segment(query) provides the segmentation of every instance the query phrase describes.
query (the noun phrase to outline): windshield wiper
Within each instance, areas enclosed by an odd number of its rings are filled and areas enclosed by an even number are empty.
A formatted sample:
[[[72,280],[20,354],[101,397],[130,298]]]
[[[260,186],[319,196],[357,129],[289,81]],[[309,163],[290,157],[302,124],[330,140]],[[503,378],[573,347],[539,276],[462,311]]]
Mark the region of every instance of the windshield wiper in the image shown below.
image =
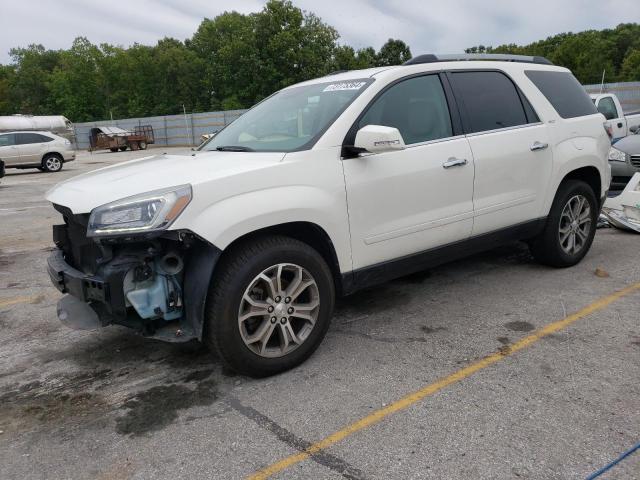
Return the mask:
[[[218,151],[237,152],[250,152],[254,151],[253,149],[249,147],[241,146],[227,145],[229,146],[220,146],[216,147],[217,152]]]

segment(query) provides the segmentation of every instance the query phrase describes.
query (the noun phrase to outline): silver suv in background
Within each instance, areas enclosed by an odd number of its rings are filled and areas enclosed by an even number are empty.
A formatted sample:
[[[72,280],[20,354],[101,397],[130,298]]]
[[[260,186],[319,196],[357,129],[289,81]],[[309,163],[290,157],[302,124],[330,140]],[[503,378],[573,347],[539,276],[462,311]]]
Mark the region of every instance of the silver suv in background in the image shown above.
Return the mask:
[[[56,172],[61,170],[64,162],[73,161],[76,154],[71,142],[64,138],[49,132],[39,131],[21,131],[0,134],[0,157],[4,162],[6,168],[37,168],[42,171],[51,172]]]

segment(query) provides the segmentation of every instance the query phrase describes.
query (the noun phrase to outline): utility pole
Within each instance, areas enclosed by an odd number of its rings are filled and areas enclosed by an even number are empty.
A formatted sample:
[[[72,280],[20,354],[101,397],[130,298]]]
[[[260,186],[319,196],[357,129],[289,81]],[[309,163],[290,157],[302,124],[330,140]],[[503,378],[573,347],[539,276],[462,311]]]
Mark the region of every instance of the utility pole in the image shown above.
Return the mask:
[[[184,118],[185,122],[185,126],[188,134],[188,141],[190,145],[193,143],[192,140],[192,133],[188,123],[185,105],[183,104],[182,103],[183,109]]]

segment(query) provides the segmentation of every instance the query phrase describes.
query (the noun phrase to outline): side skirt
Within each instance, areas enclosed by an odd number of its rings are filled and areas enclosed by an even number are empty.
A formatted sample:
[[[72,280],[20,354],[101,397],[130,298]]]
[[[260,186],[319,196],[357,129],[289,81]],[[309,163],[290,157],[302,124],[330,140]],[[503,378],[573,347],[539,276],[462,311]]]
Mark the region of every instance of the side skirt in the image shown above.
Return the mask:
[[[349,273],[342,274],[343,295],[348,295],[358,290],[386,282],[390,280],[414,273],[494,248],[498,246],[520,240],[532,238],[542,231],[546,222],[546,217],[521,223],[513,226],[479,235],[471,238],[424,251],[359,269]]]

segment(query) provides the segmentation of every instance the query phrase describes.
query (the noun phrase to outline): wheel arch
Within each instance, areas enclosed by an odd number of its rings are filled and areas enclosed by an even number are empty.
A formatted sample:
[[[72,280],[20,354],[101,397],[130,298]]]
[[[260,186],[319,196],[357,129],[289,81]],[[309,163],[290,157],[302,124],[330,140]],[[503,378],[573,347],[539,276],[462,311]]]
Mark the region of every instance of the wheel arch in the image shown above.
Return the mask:
[[[343,290],[342,279],[338,257],[334,244],[327,232],[320,226],[312,222],[302,221],[294,221],[265,227],[244,234],[235,239],[221,251],[221,259],[239,244],[245,242],[265,236],[280,235],[296,239],[308,245],[319,253],[324,259],[331,271],[337,295],[342,294]],[[212,274],[215,275],[215,267]],[[219,262],[215,265],[218,266]]]
[[[41,161],[42,162],[49,156],[54,156],[58,157],[64,164],[64,159],[63,155],[55,151],[49,151],[51,152],[47,152],[42,156]]]
[[[601,208],[601,204],[602,180],[599,170],[593,166],[584,166],[568,172],[563,178],[558,187],[569,180],[580,180],[588,184],[592,189]]]

